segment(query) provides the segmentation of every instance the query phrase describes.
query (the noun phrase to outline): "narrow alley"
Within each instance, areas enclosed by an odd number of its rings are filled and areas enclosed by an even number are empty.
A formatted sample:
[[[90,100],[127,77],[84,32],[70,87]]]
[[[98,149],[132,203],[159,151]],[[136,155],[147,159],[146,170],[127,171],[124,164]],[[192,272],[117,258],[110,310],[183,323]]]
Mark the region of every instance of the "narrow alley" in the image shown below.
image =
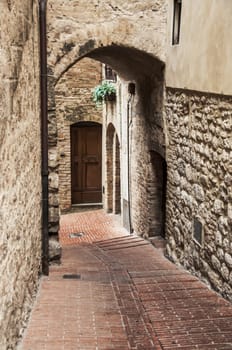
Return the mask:
[[[61,220],[60,240],[63,248],[61,265],[51,266],[49,277],[42,277],[39,293],[23,341],[17,349],[24,350],[77,350],[144,349],[187,349],[232,349],[232,305],[207,287],[195,277],[170,262],[163,256],[162,251],[141,238],[133,235],[129,236],[126,230],[120,227],[119,221],[116,216],[107,214],[102,210],[89,211],[64,215]]]

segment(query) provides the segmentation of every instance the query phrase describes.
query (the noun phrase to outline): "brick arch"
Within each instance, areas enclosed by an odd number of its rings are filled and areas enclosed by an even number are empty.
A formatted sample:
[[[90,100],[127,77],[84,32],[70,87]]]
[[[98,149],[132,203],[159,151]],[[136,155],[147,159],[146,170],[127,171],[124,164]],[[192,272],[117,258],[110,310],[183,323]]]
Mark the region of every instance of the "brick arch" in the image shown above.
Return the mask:
[[[120,148],[119,139],[114,126],[111,122],[107,127],[106,138],[106,208],[107,212],[112,212],[115,214],[119,214],[121,211],[121,192],[120,169],[121,171],[120,164]]]
[[[59,159],[59,166],[58,170],[59,180],[59,202],[61,211],[65,211],[71,208],[71,166],[71,140],[70,127],[76,123],[87,122],[94,122],[102,124],[102,110],[96,107],[92,99],[92,88],[101,81],[101,64],[93,59],[85,58],[72,67],[69,71],[66,72],[55,86],[55,95],[56,109],[55,120],[57,124],[57,147]]]

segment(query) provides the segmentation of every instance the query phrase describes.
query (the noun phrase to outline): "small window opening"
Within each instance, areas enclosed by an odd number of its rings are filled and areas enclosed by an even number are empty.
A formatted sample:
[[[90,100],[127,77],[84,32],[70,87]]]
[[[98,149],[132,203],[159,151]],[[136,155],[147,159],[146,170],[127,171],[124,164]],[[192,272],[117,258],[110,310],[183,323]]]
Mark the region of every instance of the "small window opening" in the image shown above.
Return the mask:
[[[117,81],[117,75],[110,66],[106,65],[105,66],[105,79],[108,80],[115,82]]]
[[[201,222],[196,218],[194,218],[193,227],[193,238],[195,242],[201,246],[203,245],[203,226]]]
[[[180,36],[180,30],[181,18],[182,0],[174,0],[174,7],[173,20],[173,24],[172,41],[172,45],[176,45],[179,44]]]
[[[11,0],[7,0],[8,8],[11,12],[12,7]]]

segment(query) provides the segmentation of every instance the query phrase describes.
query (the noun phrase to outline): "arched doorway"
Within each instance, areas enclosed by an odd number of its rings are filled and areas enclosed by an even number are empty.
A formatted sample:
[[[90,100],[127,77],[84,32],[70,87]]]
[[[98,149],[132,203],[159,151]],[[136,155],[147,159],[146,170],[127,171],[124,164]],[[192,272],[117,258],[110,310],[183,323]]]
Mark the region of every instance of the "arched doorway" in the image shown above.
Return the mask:
[[[94,204],[98,204],[102,202],[102,127],[100,124],[92,122],[80,122],[82,123],[77,123],[71,126],[71,181],[72,205]]]
[[[151,166],[150,193],[150,198],[149,198],[151,221],[150,225],[149,236],[161,236],[165,239],[165,218],[166,196],[166,188],[167,174],[166,163],[163,157],[158,153],[154,151],[150,151]]]
[[[106,143],[106,156],[107,160],[106,165],[106,175],[107,179],[106,184],[106,206],[107,212],[112,212],[115,214],[119,214],[121,211],[121,192],[120,169],[120,146],[118,136],[114,127],[111,123],[107,128]]]
[[[82,122],[94,122],[102,125],[102,109],[96,107],[92,97],[92,90],[102,80],[102,68],[100,62],[88,58],[84,58],[75,65],[70,68],[61,78],[56,85],[55,93],[56,103],[57,140],[57,147],[59,158],[59,166],[58,170],[59,178],[59,204],[61,213],[65,213],[71,210],[72,205],[71,194],[71,136],[70,129],[71,125]]]

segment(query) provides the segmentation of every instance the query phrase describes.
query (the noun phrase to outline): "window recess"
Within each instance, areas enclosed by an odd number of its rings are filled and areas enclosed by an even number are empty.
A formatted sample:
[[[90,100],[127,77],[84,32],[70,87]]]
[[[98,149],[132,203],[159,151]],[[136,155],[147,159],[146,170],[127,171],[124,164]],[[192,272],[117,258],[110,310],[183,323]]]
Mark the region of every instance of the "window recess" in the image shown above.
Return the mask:
[[[182,0],[174,0],[173,17],[173,23],[172,40],[172,45],[176,45],[179,44],[180,38],[180,34],[181,16],[182,4]]]
[[[105,66],[105,80],[111,80],[109,81],[116,82],[117,80],[117,75],[115,71],[113,71],[113,70],[110,66],[106,65]]]

